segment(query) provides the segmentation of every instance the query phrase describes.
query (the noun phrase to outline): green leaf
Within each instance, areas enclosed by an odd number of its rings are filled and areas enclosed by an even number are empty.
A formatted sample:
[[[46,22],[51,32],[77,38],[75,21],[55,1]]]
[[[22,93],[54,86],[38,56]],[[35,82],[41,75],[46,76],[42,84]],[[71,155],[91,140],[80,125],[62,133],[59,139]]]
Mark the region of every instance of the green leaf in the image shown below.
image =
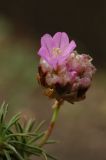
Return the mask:
[[[12,127],[20,118],[20,113],[17,114],[11,118],[11,119],[7,125],[5,131],[6,132],[10,127],[11,129],[11,125]]]
[[[27,122],[27,123],[25,127],[24,132],[29,132],[33,130],[31,129],[33,129],[35,124],[35,120],[31,119]]]
[[[5,102],[3,102],[0,109],[0,123],[2,123],[5,118],[5,117],[7,113],[8,104],[6,105],[5,106]]]
[[[33,133],[12,133],[14,134],[10,134],[6,137],[8,138],[16,136],[24,137],[28,137],[32,136],[32,137],[37,135]]]
[[[44,120],[39,124],[38,124],[37,128],[36,126],[35,132],[38,132],[44,124],[45,122],[45,120]]]
[[[10,155],[8,151],[4,150],[4,153],[7,160],[11,160],[11,159]]]
[[[34,146],[22,143],[23,142],[14,141],[10,141],[10,143],[18,144],[22,145],[22,146],[27,148],[32,149],[39,153],[42,153],[42,149],[40,147],[36,146]],[[24,149],[24,148],[23,147],[23,149]]]
[[[47,157],[53,160],[57,160],[58,159],[53,156],[47,153],[46,152]]]
[[[15,147],[11,145],[6,143],[5,145],[12,151],[14,152],[19,159],[20,160],[24,160],[24,159],[20,154],[15,148]]]
[[[45,152],[42,153],[42,154],[45,160],[48,160],[47,156]]]
[[[23,133],[23,129],[20,123],[17,121],[15,124],[15,128],[17,132],[22,133]]]
[[[44,144],[54,144],[59,142],[55,140],[49,140]]]
[[[22,133],[23,135],[24,129],[20,123],[18,122],[15,123],[15,128],[18,133]],[[25,143],[26,143],[26,141],[24,137],[23,136],[19,137],[15,136],[17,139]]]
[[[32,138],[31,137],[29,141],[27,142],[30,144],[31,144],[35,142],[44,136],[44,131],[43,133],[39,133],[36,137]]]
[[[39,147],[39,145],[36,141],[40,140],[45,133],[46,132],[41,132],[40,130],[43,125],[45,121],[43,121],[40,123],[41,124],[35,125],[35,120],[31,119],[28,122],[24,124],[19,121],[20,119],[20,113],[19,113],[12,117],[8,123],[5,122],[5,118],[7,113],[8,107],[5,103],[4,101],[0,109],[0,134],[1,142],[3,146],[4,147],[0,149],[0,160],[12,160],[14,156],[16,160],[25,160],[29,158],[30,158],[31,155],[42,157],[46,160],[49,159],[55,160],[57,159],[47,153],[43,148]],[[49,140],[44,144],[51,144],[57,142],[55,141]]]

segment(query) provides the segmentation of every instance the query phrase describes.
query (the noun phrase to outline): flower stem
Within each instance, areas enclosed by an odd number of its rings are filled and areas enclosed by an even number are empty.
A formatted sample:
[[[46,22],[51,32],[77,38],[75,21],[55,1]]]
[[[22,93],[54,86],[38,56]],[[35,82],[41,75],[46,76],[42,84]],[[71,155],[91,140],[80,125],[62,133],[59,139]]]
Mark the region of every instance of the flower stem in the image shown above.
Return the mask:
[[[53,106],[52,105],[53,111],[53,113],[51,121],[48,128],[43,137],[39,145],[41,147],[46,143],[50,136],[53,130],[56,120],[57,119],[60,107],[63,102],[62,100],[58,101],[56,100]]]

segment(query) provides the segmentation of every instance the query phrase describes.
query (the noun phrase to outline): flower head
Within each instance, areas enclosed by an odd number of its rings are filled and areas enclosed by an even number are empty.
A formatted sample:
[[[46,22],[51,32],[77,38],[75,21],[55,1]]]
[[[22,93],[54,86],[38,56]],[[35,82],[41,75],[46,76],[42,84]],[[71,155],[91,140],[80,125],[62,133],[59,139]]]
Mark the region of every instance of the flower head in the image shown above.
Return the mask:
[[[39,51],[38,50],[38,55],[39,55],[48,62],[49,65],[54,69],[58,68],[56,67],[63,64],[67,58],[73,51],[76,47],[76,45],[74,41],[72,40],[69,44],[69,39],[67,34],[64,32],[57,32],[52,38],[51,35],[47,34],[44,35],[41,39],[41,47]]]
[[[52,98],[56,98],[58,100],[62,99],[72,103],[76,101],[84,100],[86,92],[90,86],[92,81],[92,77],[96,70],[92,63],[92,59],[89,55],[85,54],[79,54],[74,50],[76,46],[75,42],[73,41],[72,40],[69,44],[69,40],[67,34],[63,32],[64,33],[59,32],[55,34],[53,38],[49,35],[45,35],[41,38],[41,42],[42,46],[38,53],[41,56],[39,68],[38,79],[41,85],[46,88],[46,95],[47,95]]]

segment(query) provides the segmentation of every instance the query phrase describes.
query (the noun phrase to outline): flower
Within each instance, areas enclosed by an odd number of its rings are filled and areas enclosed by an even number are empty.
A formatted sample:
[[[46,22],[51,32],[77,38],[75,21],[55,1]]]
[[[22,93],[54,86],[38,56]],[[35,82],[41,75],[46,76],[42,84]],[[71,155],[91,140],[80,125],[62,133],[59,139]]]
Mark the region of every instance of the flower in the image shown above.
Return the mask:
[[[69,39],[67,34],[64,32],[57,32],[52,38],[51,35],[47,34],[44,35],[41,39],[41,47],[39,51],[38,50],[38,55],[42,57],[44,59],[45,59],[52,68],[56,69],[58,65],[62,65],[63,63],[76,47],[76,45],[74,41],[72,40],[69,44]]]
[[[61,41],[62,45],[60,45],[60,48],[58,48],[59,44],[59,40],[56,39],[58,38],[53,38],[55,37],[59,37],[59,35],[63,36],[68,38],[65,32],[61,33],[59,32],[58,31],[52,39],[52,36],[49,43],[49,39],[44,43],[45,36],[44,35],[42,45],[44,48],[44,45],[49,46],[49,44],[56,44],[51,46],[49,52],[47,52],[47,47],[44,53],[44,50],[40,49],[38,53],[41,56],[38,73],[38,80],[42,86],[46,89],[45,91],[46,95],[50,97],[51,98],[55,98],[58,100],[65,100],[71,103],[73,103],[76,101],[80,101],[84,99],[85,99],[86,92],[89,88],[91,85],[93,74],[94,74],[96,70],[93,64],[92,63],[92,59],[89,55],[85,54],[78,54],[78,52],[74,50],[74,49],[76,45],[74,41],[71,41],[70,44],[65,40],[63,44],[63,39],[61,36]],[[61,51],[60,50],[61,48],[62,53],[57,53]],[[55,46],[55,48],[52,47]]]

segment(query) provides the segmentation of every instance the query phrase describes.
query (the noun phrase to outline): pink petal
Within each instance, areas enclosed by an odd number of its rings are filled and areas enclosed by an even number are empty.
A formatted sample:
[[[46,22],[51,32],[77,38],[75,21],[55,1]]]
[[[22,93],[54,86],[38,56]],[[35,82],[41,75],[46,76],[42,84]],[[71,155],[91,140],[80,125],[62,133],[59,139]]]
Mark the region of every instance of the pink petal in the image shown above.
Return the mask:
[[[65,61],[68,57],[73,51],[76,47],[76,45],[75,41],[72,40],[67,48],[63,53],[62,56],[60,56],[62,55],[58,56],[58,61],[60,65],[64,63],[65,63]]]
[[[58,32],[53,36],[53,40],[55,44],[55,47],[60,48],[61,48],[61,50],[67,49],[66,48],[69,44],[69,40],[68,35],[64,32]]]
[[[76,47],[76,45],[75,41],[72,40],[66,49],[63,55],[63,56],[67,56],[66,57],[71,54]]]
[[[55,44],[55,47],[58,48],[60,47],[61,39],[61,32],[57,32],[53,37],[53,40]]]
[[[52,63],[51,64],[54,69],[58,68],[57,67],[58,61],[55,57],[55,59],[52,59]]]
[[[42,46],[38,52],[38,55],[42,57],[51,67],[55,69],[57,66],[57,59],[55,58],[50,57],[49,53],[48,52],[47,48],[43,47]]]
[[[61,41],[61,47],[60,45],[61,50],[63,50],[64,51],[69,44],[69,40],[68,35],[64,32],[62,32]]]
[[[48,51],[45,47],[41,47],[39,51],[38,50],[38,55],[45,59],[49,64],[50,58]]]
[[[52,37],[50,36],[52,35],[46,34],[41,38],[41,46],[45,47],[48,51],[49,54],[51,54],[51,50],[52,50],[54,46]]]

